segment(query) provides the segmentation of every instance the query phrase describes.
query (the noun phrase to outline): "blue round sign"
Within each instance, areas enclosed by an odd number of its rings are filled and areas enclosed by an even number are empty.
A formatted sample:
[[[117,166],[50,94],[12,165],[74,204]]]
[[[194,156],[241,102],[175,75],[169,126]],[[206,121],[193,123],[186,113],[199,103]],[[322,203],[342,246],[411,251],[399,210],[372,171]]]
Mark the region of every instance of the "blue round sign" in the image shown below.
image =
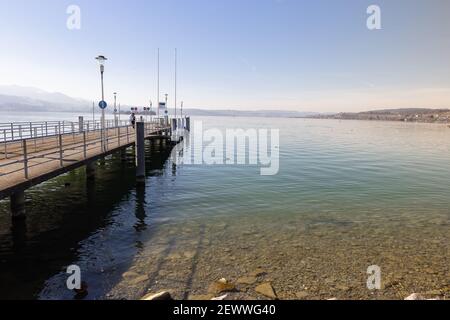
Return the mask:
[[[107,103],[104,101],[100,101],[99,103],[99,107],[102,109],[106,109],[107,107]]]

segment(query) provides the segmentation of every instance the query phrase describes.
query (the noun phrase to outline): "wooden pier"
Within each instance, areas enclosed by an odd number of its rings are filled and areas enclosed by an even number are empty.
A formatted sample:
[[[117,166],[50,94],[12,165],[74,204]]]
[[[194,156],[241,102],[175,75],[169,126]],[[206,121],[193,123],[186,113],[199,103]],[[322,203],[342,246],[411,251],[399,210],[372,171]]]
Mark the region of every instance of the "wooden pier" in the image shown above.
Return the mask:
[[[161,139],[165,141],[172,141],[172,133],[176,128],[175,123],[189,123],[189,118],[172,121],[165,119],[159,119],[137,122],[135,128],[125,122],[108,122],[102,131],[98,123],[84,122],[81,116],[77,123],[64,122],[54,126],[55,122],[10,124],[0,124],[0,134],[3,134],[3,140],[0,144],[0,200],[9,196],[11,201],[12,218],[25,216],[24,207],[24,191],[33,186],[85,165],[88,179],[95,175],[95,161],[115,152],[123,151],[129,147],[135,145],[137,173],[137,182],[144,180],[142,176],[142,162],[145,157],[143,145],[146,139]]]

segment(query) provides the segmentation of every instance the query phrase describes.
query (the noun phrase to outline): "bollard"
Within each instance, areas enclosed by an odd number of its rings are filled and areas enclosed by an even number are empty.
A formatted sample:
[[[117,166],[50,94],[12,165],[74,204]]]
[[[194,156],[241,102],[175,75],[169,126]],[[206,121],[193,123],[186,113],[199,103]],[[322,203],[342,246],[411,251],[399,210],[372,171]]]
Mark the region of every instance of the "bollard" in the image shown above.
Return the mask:
[[[136,182],[139,184],[145,184],[145,143],[144,132],[145,130],[143,122],[137,122],[136,125],[135,151],[136,163]]]

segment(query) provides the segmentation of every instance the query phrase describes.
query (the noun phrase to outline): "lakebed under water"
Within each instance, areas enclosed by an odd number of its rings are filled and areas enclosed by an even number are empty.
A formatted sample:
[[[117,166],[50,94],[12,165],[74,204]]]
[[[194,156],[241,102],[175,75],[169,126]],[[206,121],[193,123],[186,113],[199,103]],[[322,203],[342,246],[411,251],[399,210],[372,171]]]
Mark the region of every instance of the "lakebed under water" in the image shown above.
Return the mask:
[[[78,170],[36,187],[27,193],[29,217],[25,225],[11,229],[6,202],[0,202],[0,280],[3,298],[73,299],[74,294],[66,288],[66,267],[73,263],[81,267],[83,280],[89,285],[87,299],[138,299],[149,292],[170,291],[175,298],[209,298],[217,294],[207,291],[212,283],[224,277],[237,288],[227,296],[231,299],[264,299],[255,289],[260,284],[271,283],[279,299],[402,299],[414,292],[448,297],[450,288],[450,129],[445,125],[330,120],[200,117],[205,128],[280,128],[280,170],[276,176],[261,176],[258,167],[235,165],[177,165],[160,149],[153,150],[147,167],[148,175],[145,188],[135,186],[132,153],[126,165],[112,156],[100,165],[95,184],[86,184],[83,170]],[[372,265],[380,266],[382,274],[382,289],[372,291],[367,289],[367,268]]]

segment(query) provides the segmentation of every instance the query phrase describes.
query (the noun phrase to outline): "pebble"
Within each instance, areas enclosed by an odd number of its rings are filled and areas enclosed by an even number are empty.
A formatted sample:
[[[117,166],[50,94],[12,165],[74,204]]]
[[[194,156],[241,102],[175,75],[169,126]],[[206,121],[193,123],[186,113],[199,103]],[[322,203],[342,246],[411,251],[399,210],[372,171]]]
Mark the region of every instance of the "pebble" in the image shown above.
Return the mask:
[[[256,269],[250,273],[249,272],[249,276],[253,277],[257,277],[267,274],[267,272],[261,268],[258,268]]]
[[[255,288],[255,291],[265,296],[273,299],[277,299],[277,296],[271,284],[269,283],[265,283],[260,285]]]
[[[309,293],[304,291],[300,292],[298,292],[295,294],[297,299],[302,300],[308,297],[309,295]]]
[[[188,300],[198,300],[203,301],[210,300],[214,298],[214,296],[210,294],[205,294],[207,295],[190,295],[188,298]]]
[[[144,296],[141,300],[145,300],[150,301],[150,300],[154,301],[161,300],[172,300],[172,298],[169,292],[165,291],[155,294],[151,293]]]
[[[417,293],[414,293],[404,299],[405,300],[425,300],[425,298],[421,295]]]
[[[251,285],[257,282],[257,278],[255,277],[251,277],[251,276],[249,277],[243,277],[239,278],[236,282],[238,284],[242,284]]]
[[[214,282],[209,286],[208,291],[209,294],[214,294],[212,295],[220,294],[225,292],[229,292],[236,291],[236,288],[234,284],[228,282],[226,279],[223,278],[218,281]]]
[[[139,276],[131,280],[130,279],[130,284],[134,285],[149,280],[149,277],[146,275],[141,275],[143,276]]]
[[[138,277],[139,275],[138,273],[131,271],[129,271],[122,274],[123,279],[124,278],[131,278]]]

